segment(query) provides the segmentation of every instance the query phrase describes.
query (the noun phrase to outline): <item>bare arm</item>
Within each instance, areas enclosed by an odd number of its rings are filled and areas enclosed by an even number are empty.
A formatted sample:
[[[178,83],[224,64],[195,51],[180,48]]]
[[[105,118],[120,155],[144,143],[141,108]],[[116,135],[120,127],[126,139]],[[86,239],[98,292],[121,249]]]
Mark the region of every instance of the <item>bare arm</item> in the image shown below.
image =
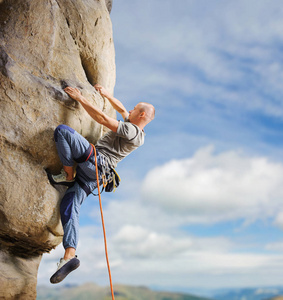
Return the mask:
[[[78,89],[70,87],[66,87],[64,90],[71,98],[79,102],[91,117],[100,124],[105,126],[111,130],[115,132],[117,132],[119,122],[115,119],[112,118],[108,116],[98,108],[90,103],[87,99],[82,96],[80,91]]]
[[[96,84],[94,87],[102,96],[107,98],[111,104],[114,109],[122,115],[123,119],[125,119],[127,118],[129,114],[128,112],[122,103],[117,99],[110,95],[110,93],[103,87],[99,84]]]

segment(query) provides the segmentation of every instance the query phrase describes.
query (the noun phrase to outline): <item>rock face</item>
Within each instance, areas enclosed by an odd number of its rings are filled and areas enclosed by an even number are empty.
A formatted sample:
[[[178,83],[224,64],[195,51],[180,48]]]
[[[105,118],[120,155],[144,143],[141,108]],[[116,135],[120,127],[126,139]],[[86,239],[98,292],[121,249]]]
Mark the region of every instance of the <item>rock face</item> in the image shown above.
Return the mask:
[[[92,85],[99,82],[112,92],[115,84],[115,58],[111,22],[109,14],[113,1],[101,0],[0,0],[0,172],[2,180],[0,186],[0,299],[36,299],[37,270],[43,253],[55,248],[61,241],[63,233],[59,215],[59,203],[64,190],[58,192],[49,183],[44,169],[59,172],[62,166],[58,158],[53,138],[53,132],[57,125],[64,123],[70,126],[94,143],[103,134],[103,128],[92,120],[79,104],[68,97],[63,88],[67,85],[79,88],[84,96],[112,117],[116,116],[112,107],[95,90]]]

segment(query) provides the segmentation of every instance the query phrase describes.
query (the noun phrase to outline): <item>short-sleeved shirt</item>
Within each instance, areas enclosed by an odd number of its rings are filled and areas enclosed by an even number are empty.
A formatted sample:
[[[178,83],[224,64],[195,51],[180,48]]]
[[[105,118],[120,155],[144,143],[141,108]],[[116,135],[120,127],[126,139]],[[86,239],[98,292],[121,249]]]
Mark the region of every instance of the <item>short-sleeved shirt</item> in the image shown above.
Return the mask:
[[[105,134],[101,139],[99,139],[96,145],[96,149],[103,155],[108,159],[109,165],[113,168],[115,168],[119,162],[134,150],[136,149],[144,143],[144,139],[145,135],[144,131],[134,124],[130,123],[129,121],[125,120],[125,122],[119,121],[117,132],[110,131]]]

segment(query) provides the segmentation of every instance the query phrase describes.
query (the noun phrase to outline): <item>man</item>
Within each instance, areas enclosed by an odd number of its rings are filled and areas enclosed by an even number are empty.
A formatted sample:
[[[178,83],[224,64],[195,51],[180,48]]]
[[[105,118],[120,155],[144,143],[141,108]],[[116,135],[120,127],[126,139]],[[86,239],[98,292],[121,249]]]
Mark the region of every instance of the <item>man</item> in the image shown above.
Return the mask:
[[[80,206],[91,191],[97,187],[96,171],[95,168],[94,150],[88,141],[74,130],[66,125],[59,125],[54,132],[54,137],[59,157],[64,167],[59,175],[54,175],[48,174],[49,181],[54,185],[59,184],[69,186],[61,202],[60,207],[61,219],[64,231],[63,244],[65,251],[64,257],[60,259],[57,270],[50,279],[51,283],[59,283],[71,272],[80,266],[80,262],[75,254],[78,242],[78,233]],[[90,103],[81,93],[78,89],[70,87],[65,87],[65,92],[73,99],[79,102],[87,112],[94,120],[110,129],[96,144],[97,161],[99,172],[99,181],[102,182],[102,173],[110,173],[117,165],[121,160],[144,143],[145,134],[143,130],[146,125],[154,119],[155,109],[151,104],[143,102],[138,103],[129,113],[121,102],[117,99],[111,96],[102,85],[96,84],[95,88],[103,96],[108,99],[114,109],[122,115],[124,122],[112,118],[108,116],[98,108]],[[77,163],[76,172],[76,176],[74,179],[74,163]]]

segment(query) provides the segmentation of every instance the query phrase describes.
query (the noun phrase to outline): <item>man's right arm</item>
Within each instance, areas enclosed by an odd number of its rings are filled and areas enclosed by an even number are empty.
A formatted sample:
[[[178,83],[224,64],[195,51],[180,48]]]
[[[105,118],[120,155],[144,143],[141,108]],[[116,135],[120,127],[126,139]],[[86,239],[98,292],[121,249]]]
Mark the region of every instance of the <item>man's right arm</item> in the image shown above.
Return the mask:
[[[102,96],[107,98],[111,104],[114,109],[119,113],[121,114],[124,120],[128,117],[129,113],[128,112],[124,106],[119,100],[112,96],[110,94],[106,89],[99,84],[96,84],[94,87]]]

